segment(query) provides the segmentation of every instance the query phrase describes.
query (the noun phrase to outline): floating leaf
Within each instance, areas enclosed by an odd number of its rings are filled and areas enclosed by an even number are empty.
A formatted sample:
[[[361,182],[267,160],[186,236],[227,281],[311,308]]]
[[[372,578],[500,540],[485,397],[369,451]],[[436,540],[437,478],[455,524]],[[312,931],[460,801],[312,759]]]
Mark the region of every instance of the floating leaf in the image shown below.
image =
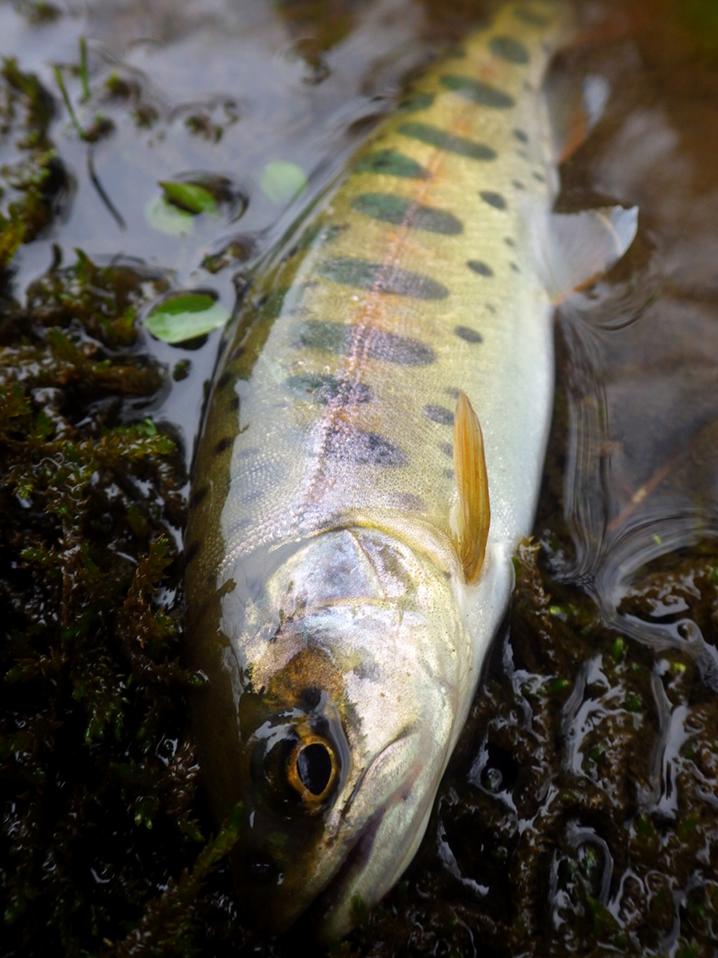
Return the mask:
[[[211,213],[216,215],[218,208],[217,200],[211,191],[203,186],[188,182],[166,181],[160,181],[159,185],[162,187],[166,200],[182,210],[191,214]]]
[[[163,196],[159,196],[149,202],[145,208],[145,216],[150,226],[168,235],[175,236],[185,236],[191,234],[194,229],[194,219],[192,214],[172,204]]]
[[[271,161],[265,167],[260,178],[260,186],[262,190],[273,202],[278,204],[289,202],[307,187],[307,178],[303,170],[296,164],[285,161]]]
[[[157,338],[172,344],[186,341],[205,334],[225,324],[230,316],[229,312],[210,295],[205,293],[186,293],[168,299],[151,311],[145,321],[146,328]]]

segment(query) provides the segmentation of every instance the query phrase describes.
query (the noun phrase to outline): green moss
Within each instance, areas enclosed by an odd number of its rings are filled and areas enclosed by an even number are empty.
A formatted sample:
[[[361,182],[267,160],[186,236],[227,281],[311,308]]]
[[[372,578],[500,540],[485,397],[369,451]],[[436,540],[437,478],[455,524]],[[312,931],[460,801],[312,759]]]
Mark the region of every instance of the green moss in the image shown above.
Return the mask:
[[[3,138],[4,152],[9,152],[11,159],[0,166],[0,270],[8,265],[19,246],[36,238],[51,222],[57,210],[60,197],[66,187],[67,176],[48,134],[53,112],[52,100],[34,75],[21,71],[15,58],[5,58],[0,69],[0,132]]]
[[[200,680],[182,665],[179,609],[167,599],[180,586],[176,531],[183,518],[183,468],[174,439],[147,417],[129,423],[135,397],[153,398],[164,382],[164,373],[136,349],[138,338],[133,320],[139,308],[162,288],[162,281],[127,265],[102,269],[80,253],[74,266],[52,269],[28,290],[27,309],[6,312],[0,348],[0,465],[5,479],[0,494],[0,587],[5,616],[0,668],[4,677],[0,709],[0,773],[3,783],[3,828],[0,844],[4,882],[5,945],[10,952],[33,954],[41,940],[44,954],[98,954],[108,941],[122,942],[125,953],[138,952],[128,928],[140,929],[141,948],[156,954],[193,954],[191,900],[232,844],[231,824],[206,848],[197,814],[197,766],[187,726],[184,689]]]

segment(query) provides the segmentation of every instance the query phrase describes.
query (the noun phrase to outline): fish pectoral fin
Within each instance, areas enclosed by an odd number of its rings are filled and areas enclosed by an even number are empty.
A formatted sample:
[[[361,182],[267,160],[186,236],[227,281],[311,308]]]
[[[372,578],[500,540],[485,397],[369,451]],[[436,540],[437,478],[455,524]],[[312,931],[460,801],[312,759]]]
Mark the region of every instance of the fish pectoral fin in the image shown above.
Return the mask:
[[[606,273],[626,252],[636,235],[638,219],[638,207],[627,208],[615,206],[570,213],[554,213],[549,216],[546,236],[539,238],[537,253],[538,261],[542,264],[544,285],[554,304],[560,303],[573,293],[586,287]]]
[[[454,423],[454,437],[453,456],[458,498],[456,545],[467,583],[476,582],[482,567],[487,543],[490,520],[489,489],[482,433],[479,421],[466,394],[462,390],[458,398]]]
[[[566,161],[585,141],[600,119],[609,97],[610,88],[606,78],[594,75],[586,76],[581,84],[576,83],[574,78],[565,73],[553,72],[546,84],[546,100],[549,109],[554,159],[557,164]]]

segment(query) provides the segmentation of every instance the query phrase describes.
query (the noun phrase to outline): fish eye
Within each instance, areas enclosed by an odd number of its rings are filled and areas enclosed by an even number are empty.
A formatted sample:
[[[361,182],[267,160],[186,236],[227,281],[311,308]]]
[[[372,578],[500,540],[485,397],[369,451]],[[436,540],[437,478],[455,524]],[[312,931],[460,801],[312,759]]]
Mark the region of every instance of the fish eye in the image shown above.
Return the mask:
[[[304,735],[289,755],[287,767],[288,782],[308,805],[315,805],[321,802],[328,796],[336,782],[338,775],[338,766],[336,754],[330,743],[324,738],[314,735]]]

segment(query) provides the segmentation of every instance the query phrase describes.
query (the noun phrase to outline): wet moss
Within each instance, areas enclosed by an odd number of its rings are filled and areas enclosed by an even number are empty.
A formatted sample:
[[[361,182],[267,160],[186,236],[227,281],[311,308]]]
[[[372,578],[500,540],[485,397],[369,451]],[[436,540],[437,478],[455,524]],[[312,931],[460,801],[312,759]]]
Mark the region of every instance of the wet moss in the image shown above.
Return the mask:
[[[167,374],[140,351],[134,319],[146,296],[156,294],[163,281],[131,266],[100,267],[81,254],[72,267],[52,269],[28,290],[27,307],[6,303],[0,339],[0,462],[4,480],[0,495],[0,594],[4,613],[0,661],[3,682],[0,700],[0,777],[4,817],[0,841],[4,955],[123,953],[193,954],[186,932],[195,920],[187,905],[233,841],[232,825],[207,845],[198,818],[197,767],[184,709],[184,689],[203,680],[182,666],[177,532],[184,519],[182,460],[175,439],[132,408],[139,398],[154,399]]]
[[[6,58],[0,67],[0,270],[7,267],[18,247],[23,243],[31,242],[46,229],[62,205],[70,182],[48,133],[54,110],[52,99],[33,74],[22,71],[15,58]]]

